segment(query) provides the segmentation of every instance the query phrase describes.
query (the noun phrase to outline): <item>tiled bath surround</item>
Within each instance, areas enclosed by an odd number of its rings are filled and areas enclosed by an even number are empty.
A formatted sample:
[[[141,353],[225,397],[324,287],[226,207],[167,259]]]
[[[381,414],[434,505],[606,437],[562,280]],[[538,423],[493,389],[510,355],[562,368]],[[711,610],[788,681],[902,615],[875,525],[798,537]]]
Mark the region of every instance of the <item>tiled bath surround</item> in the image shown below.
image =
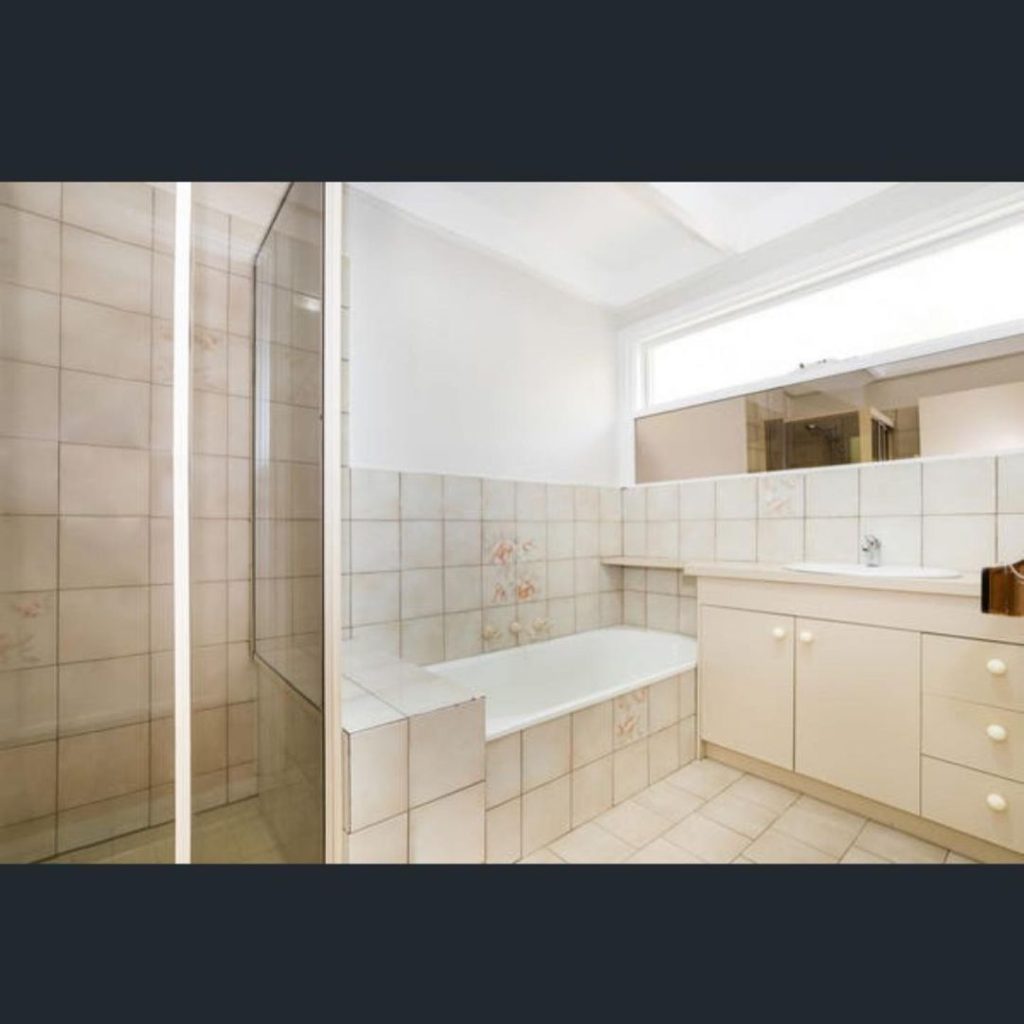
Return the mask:
[[[622,570],[601,564],[601,557],[622,554],[621,495],[618,488],[586,487],[353,468],[350,475],[351,541],[346,563],[351,565],[350,617],[352,637],[413,663],[429,664],[622,622]]]
[[[138,183],[1,183],[0,237],[13,243],[0,248],[0,862],[35,860],[166,821],[172,814],[172,711],[170,430],[173,196]],[[197,208],[194,355],[194,766],[197,810],[253,794],[255,785],[255,682],[248,654],[250,290],[251,227],[228,217]]]
[[[354,657],[347,670],[357,679],[346,678],[344,704],[348,860],[352,863],[507,863],[516,861],[623,802],[692,760],[695,752],[695,673],[691,671],[485,743],[484,700],[474,699],[455,684],[388,656],[372,655],[365,659]]]

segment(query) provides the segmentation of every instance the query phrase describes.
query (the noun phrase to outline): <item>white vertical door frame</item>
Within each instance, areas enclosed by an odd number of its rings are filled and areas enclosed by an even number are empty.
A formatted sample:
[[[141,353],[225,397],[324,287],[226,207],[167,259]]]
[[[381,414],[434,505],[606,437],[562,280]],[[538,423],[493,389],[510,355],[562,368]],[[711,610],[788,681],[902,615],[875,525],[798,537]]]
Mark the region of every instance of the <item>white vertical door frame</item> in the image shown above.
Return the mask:
[[[329,865],[343,861],[341,717],[342,555],[341,490],[342,449],[342,252],[343,190],[341,182],[324,182],[323,285],[323,617],[324,664],[323,697],[324,735],[325,860]]]
[[[192,182],[178,182],[175,194],[175,229],[173,315],[172,463],[173,468],[173,585],[174,705],[174,744],[175,864],[191,863],[191,828],[192,824],[191,761],[190,498],[191,359],[190,350],[191,304],[191,242]]]

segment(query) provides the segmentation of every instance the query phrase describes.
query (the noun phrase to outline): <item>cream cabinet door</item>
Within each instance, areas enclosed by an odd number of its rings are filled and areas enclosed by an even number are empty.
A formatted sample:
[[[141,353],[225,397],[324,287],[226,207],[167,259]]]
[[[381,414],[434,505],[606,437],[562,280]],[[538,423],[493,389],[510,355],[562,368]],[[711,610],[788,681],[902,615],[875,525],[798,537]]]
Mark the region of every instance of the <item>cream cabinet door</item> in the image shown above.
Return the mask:
[[[795,750],[796,772],[913,813],[920,813],[920,635],[914,632],[799,618],[796,623],[796,727]]]
[[[793,634],[794,620],[790,617],[703,605],[699,626],[700,670],[698,674],[702,739],[788,769],[793,769]]]

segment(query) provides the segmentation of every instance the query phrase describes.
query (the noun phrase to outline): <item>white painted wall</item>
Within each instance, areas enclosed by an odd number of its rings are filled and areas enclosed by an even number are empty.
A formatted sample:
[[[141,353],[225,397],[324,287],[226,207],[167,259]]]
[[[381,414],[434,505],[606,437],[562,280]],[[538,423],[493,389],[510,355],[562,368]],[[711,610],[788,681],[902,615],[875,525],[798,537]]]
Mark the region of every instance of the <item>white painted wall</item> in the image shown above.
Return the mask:
[[[610,485],[620,483],[620,453],[616,433],[620,416],[616,341],[609,317],[602,309],[568,295],[527,272],[443,235],[352,189],[346,207],[346,250],[351,260],[350,369],[350,440],[352,465],[387,469]]]

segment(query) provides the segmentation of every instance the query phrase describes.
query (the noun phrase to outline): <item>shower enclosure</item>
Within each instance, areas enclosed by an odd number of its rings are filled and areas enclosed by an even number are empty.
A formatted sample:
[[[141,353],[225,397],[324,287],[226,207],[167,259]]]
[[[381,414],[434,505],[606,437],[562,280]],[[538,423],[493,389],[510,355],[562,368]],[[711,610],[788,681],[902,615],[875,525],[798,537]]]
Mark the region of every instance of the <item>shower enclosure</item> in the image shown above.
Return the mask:
[[[339,860],[338,624],[340,620],[341,326],[341,186],[336,183],[100,183],[0,182],[0,862],[310,862]]]

